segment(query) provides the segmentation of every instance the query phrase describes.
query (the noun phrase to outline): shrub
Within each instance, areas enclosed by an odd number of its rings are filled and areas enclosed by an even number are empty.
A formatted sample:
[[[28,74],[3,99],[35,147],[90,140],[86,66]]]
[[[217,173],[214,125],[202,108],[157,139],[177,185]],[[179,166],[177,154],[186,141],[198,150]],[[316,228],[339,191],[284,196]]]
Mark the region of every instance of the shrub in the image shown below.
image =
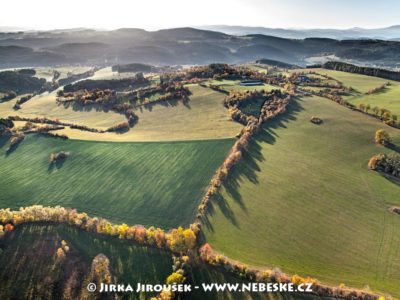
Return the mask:
[[[51,154],[49,159],[50,163],[53,163],[58,161],[62,161],[68,158],[70,154],[69,152],[61,151],[60,152],[54,153]]]
[[[377,130],[375,134],[375,142],[382,145],[386,146],[391,143],[391,139],[389,135],[385,130],[381,129],[379,130]]]
[[[0,118],[0,136],[6,133],[6,132],[10,133],[10,129],[14,127],[14,124],[12,120],[7,118],[7,119]]]
[[[122,122],[118,124],[107,129],[108,132],[123,132],[129,130],[130,126],[129,127],[129,122],[125,121],[127,122]]]
[[[322,119],[321,119],[318,117],[312,116],[310,120],[311,123],[316,124],[318,125],[323,123]]]
[[[7,101],[15,98],[18,95],[13,91],[9,91],[11,92],[8,92],[3,96],[1,100]]]
[[[180,284],[184,282],[185,281],[185,277],[181,274],[176,272],[173,272],[172,274],[167,277],[166,282],[168,284],[174,284],[172,283]]]
[[[25,136],[23,133],[17,133],[13,135],[10,140],[10,148],[16,147],[16,146],[24,140]]]
[[[168,241],[170,249],[174,252],[179,253],[186,252],[186,251],[194,248],[196,244],[196,236],[194,232],[190,229],[184,229],[181,227],[176,228],[178,229],[173,229],[168,237]]]
[[[398,154],[377,154],[379,155],[375,155],[369,160],[368,164],[368,167],[372,170],[374,170],[382,172],[390,175],[396,177],[400,178],[400,155]]]
[[[4,226],[4,230],[5,232],[9,232],[14,230],[14,226],[11,224],[9,223]]]

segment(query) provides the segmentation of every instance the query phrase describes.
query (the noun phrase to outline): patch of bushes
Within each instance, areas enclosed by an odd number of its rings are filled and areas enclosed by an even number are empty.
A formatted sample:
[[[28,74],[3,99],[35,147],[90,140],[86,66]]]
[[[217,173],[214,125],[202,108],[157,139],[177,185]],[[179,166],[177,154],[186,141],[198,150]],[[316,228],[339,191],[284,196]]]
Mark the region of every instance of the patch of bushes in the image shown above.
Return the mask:
[[[319,125],[323,123],[323,120],[321,118],[314,116],[312,116],[310,120],[310,122],[314,124]]]
[[[395,177],[400,178],[400,155],[398,154],[378,154],[371,157],[368,163],[368,167],[372,170],[378,171]]]
[[[0,99],[3,101],[8,101],[13,99],[18,95],[13,91],[8,91],[10,92],[6,92],[4,96]]]
[[[152,227],[146,228],[141,225],[128,226],[127,224],[114,224],[103,218],[90,217],[85,213],[80,213],[76,210],[58,206],[54,207],[46,207],[39,205],[34,205],[27,207],[22,207],[17,211],[11,211],[9,208],[5,209],[0,209],[0,223],[5,229],[12,228],[10,231],[16,226],[20,224],[36,222],[51,222],[68,224],[88,231],[106,235],[118,237],[122,239],[132,240],[143,245],[153,246],[162,249],[170,250],[172,252],[181,254],[186,253],[191,250],[196,246],[198,227],[194,226],[184,229],[180,227],[166,232],[159,228]]]
[[[392,212],[400,215],[400,207],[391,207],[390,211]]]
[[[50,163],[54,163],[58,161],[63,161],[67,159],[70,155],[70,153],[68,152],[62,151],[58,151],[60,152],[52,153],[50,156],[49,161]]]
[[[129,122],[125,121],[127,122],[122,122],[115,125],[111,127],[106,130],[108,132],[119,132],[119,133],[128,131],[130,127]]]
[[[390,86],[390,82],[386,82],[388,83],[385,83],[380,86],[374,88],[367,91],[366,94],[371,94],[378,93],[385,90],[386,88],[386,87]]]
[[[77,129],[85,131],[100,133],[104,133],[106,131],[95,129],[97,128],[91,128],[87,126],[70,123],[66,122],[62,122],[57,119],[51,120],[53,119],[35,117],[37,118],[31,118],[16,116],[11,116],[8,118],[14,121],[25,121],[34,123],[47,124],[60,125],[64,126],[68,126],[73,129]]]
[[[25,103],[31,99],[34,95],[33,94],[29,94],[29,95],[22,97],[16,101],[16,104],[21,105]]]
[[[62,140],[67,140],[68,138],[68,136],[64,134],[60,134],[49,132],[42,132],[38,133],[44,136],[50,137],[64,139]]]
[[[19,132],[12,134],[10,141],[10,149],[17,147],[25,138],[25,135],[23,133]]]
[[[14,127],[14,124],[12,120],[8,118],[0,118],[0,136],[6,133],[6,132],[10,132],[10,129]]]
[[[375,139],[375,143],[380,144],[386,146],[388,146],[391,142],[391,138],[389,134],[385,130],[381,129],[376,131],[374,141]]]

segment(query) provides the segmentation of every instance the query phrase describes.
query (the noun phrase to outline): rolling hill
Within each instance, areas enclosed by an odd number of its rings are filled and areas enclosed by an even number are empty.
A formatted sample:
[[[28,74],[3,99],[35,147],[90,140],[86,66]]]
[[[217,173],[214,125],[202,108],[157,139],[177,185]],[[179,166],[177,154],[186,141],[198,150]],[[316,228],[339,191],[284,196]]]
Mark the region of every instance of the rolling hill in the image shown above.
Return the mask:
[[[371,289],[389,293],[396,297],[400,296],[398,288],[400,281],[400,252],[397,246],[400,241],[400,217],[388,211],[391,205],[399,205],[400,186],[375,172],[368,170],[367,161],[373,154],[391,151],[373,144],[374,131],[383,127],[394,137],[394,143],[400,143],[399,131],[388,127],[373,118],[352,111],[326,99],[315,97],[294,100],[286,114],[267,123],[264,129],[252,144],[242,163],[237,166],[224,186],[220,197],[215,198],[205,228],[205,236],[214,248],[233,259],[243,261],[256,266],[276,266],[287,272],[315,277],[324,282],[335,284],[343,283],[361,288],[368,284]],[[309,121],[312,116],[319,116],[324,122],[320,125],[314,125]]]

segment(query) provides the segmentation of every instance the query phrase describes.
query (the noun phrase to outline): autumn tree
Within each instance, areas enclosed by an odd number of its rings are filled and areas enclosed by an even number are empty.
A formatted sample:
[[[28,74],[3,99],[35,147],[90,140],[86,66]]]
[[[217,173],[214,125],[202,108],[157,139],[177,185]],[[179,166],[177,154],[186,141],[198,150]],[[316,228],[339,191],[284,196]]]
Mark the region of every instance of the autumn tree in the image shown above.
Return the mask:
[[[103,254],[99,254],[93,259],[92,263],[92,267],[91,269],[93,278],[96,282],[100,283],[104,283],[108,284],[112,282],[111,281],[110,263],[109,259]]]
[[[385,130],[381,129],[379,130],[377,130],[375,134],[375,142],[379,144],[381,144],[385,146],[389,144],[391,141],[391,139],[389,135]]]
[[[175,284],[173,283],[179,284],[183,283],[185,281],[185,277],[181,274],[176,272],[173,272],[172,274],[167,277],[166,282],[168,284]]]
[[[6,232],[10,232],[14,230],[14,226],[11,224],[9,223],[4,226],[4,231]]]
[[[60,259],[65,258],[66,255],[63,249],[61,247],[57,249],[56,254],[57,258]]]
[[[386,110],[383,115],[384,116],[382,116],[385,121],[391,120],[390,119],[391,115],[390,111],[388,111]]]
[[[181,227],[176,228],[178,229],[173,229],[170,234],[168,238],[169,244],[172,251],[181,253],[186,251],[195,247],[196,243],[196,237],[194,233],[191,229],[184,229]]]

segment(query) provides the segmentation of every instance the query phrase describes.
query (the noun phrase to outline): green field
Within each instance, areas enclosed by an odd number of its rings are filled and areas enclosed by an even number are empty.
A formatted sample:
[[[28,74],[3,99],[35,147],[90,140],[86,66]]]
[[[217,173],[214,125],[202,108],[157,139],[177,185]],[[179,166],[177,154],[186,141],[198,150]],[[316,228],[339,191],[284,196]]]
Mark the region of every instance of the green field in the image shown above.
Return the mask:
[[[396,84],[396,82],[381,78],[351,73],[325,69],[305,69],[307,70],[300,70],[306,72],[311,70],[323,75],[327,75],[334,78],[342,83],[345,87],[352,87],[356,92],[361,93],[365,93],[369,90],[376,87],[380,86],[385,83],[390,82]]]
[[[400,217],[388,211],[391,205],[400,205],[400,185],[392,182],[375,172],[368,170],[367,161],[373,154],[389,150],[375,145],[373,139],[376,129],[384,128],[393,136],[395,144],[400,145],[400,131],[387,126],[371,117],[352,111],[326,99],[314,97],[292,101],[286,114],[269,122],[263,131],[252,144],[244,162],[237,166],[222,190],[222,196],[215,200],[205,227],[205,236],[214,248],[233,259],[257,266],[279,267],[290,274],[310,275],[326,283],[338,284],[342,282],[350,286],[361,287],[369,285],[371,289],[389,293],[400,298]],[[309,121],[311,116],[318,116],[325,122],[321,125],[314,125]]]
[[[15,151],[7,154],[8,144],[1,140],[0,159],[1,170],[0,185],[0,207],[17,209],[22,206],[40,204],[53,206],[58,205],[75,208],[93,215],[104,217],[117,222],[158,226],[168,228],[190,224],[196,213],[196,208],[212,176],[223,160],[233,143],[233,139],[190,142],[150,143],[116,143],[63,140],[33,136],[26,138]],[[49,166],[49,154],[62,150],[70,152],[70,156],[62,165],[54,167]]]
[[[313,69],[320,74],[326,74],[340,81],[344,86],[353,88],[356,90],[350,95],[343,98],[356,106],[361,103],[368,104],[372,107],[376,106],[387,109],[394,114],[400,115],[400,83],[398,82],[376,77],[337,71],[322,69]],[[366,93],[372,89],[380,86],[390,81],[390,85],[384,90],[380,92],[368,95]]]
[[[172,259],[170,254],[153,248],[138,246],[131,242],[89,233],[69,226],[61,225],[42,225],[36,224],[19,226],[7,239],[1,241],[0,246],[2,253],[0,257],[0,276],[1,284],[0,299],[61,299],[62,294],[73,275],[77,276],[77,287],[73,289],[75,293],[85,289],[89,279],[88,275],[90,271],[93,258],[101,253],[107,256],[110,260],[110,267],[115,283],[133,284],[137,282],[154,284],[163,283],[168,275],[172,272]],[[55,255],[57,249],[60,245],[62,240],[66,241],[70,249],[63,265],[57,265]],[[138,294],[134,294],[138,299]]]
[[[368,95],[361,95],[347,98],[347,101],[355,105],[362,103],[366,105],[369,104],[372,109],[375,105],[380,108],[384,108],[399,116],[400,116],[400,83],[395,83],[397,84],[392,84],[385,89],[381,92],[376,93]]]

